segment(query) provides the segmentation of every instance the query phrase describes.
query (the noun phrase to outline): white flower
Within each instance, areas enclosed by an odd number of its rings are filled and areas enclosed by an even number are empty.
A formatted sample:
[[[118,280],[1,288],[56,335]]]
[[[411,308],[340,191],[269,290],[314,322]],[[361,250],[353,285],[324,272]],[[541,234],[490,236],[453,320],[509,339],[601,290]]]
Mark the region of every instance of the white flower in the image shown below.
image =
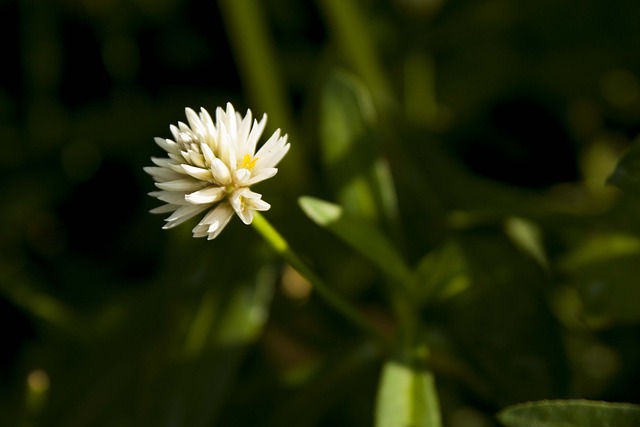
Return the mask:
[[[188,125],[182,122],[169,126],[175,140],[155,138],[155,142],[168,153],[168,158],[151,158],[155,166],[144,168],[153,178],[160,191],[148,193],[167,204],[151,210],[152,214],[173,212],[166,219],[165,229],[174,227],[203,212],[208,211],[193,230],[194,237],[215,238],[236,213],[245,224],[251,224],[255,211],[267,211],[271,206],[262,200],[261,195],[250,190],[250,186],[274,176],[278,171],[275,167],[289,150],[286,134],[281,137],[279,128],[256,153],[257,144],[266,124],[266,113],[260,121],[253,120],[250,109],[243,118],[228,102],[226,110],[217,107],[215,124],[207,111],[203,107],[199,114],[189,108],[185,109]]]

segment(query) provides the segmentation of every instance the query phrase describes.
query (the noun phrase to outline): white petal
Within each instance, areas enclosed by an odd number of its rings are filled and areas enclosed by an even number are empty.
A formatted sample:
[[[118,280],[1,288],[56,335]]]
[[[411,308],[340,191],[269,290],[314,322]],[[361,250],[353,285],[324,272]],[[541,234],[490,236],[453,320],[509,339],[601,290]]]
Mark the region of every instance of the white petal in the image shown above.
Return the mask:
[[[229,203],[235,212],[239,214],[243,209],[243,193],[250,190],[246,188],[240,188],[229,195]]]
[[[266,143],[260,148],[256,154],[258,158],[255,167],[262,168],[275,167],[286,154],[288,152],[290,144],[286,144],[287,138],[287,134],[279,138],[280,130],[278,129]]]
[[[210,187],[194,192],[185,196],[185,198],[188,202],[196,204],[210,204],[218,201],[222,199],[225,195],[225,191],[223,187]]]
[[[232,173],[235,169],[236,165],[236,148],[234,139],[231,138],[229,131],[224,123],[219,123],[218,126],[219,133],[218,146],[218,156],[228,167]]]
[[[186,108],[185,111],[188,122],[191,129],[194,133],[200,137],[204,137],[205,133],[206,133],[205,128],[202,123],[200,119],[193,109],[189,108]]]
[[[175,142],[169,139],[165,139],[157,137],[155,137],[154,140],[158,146],[159,146],[164,150],[169,153],[175,153],[179,151],[179,145]]]
[[[228,167],[221,159],[215,158],[211,164],[211,171],[213,175],[214,180],[221,185],[229,185],[232,181],[231,174]]]
[[[247,114],[244,118],[238,113],[236,114],[237,118],[237,133],[236,137],[237,155],[239,157],[248,152],[248,137],[250,133],[252,126],[252,114],[250,110],[247,110]]]
[[[264,114],[260,122],[254,121],[251,131],[247,139],[246,153],[247,153],[253,156],[255,152],[257,144],[266,124],[267,116],[268,115]]]
[[[164,220],[168,222],[162,229],[169,229],[181,224],[195,216],[208,208],[208,205],[185,205],[177,209],[172,215]]]
[[[251,224],[252,220],[253,220],[254,212],[252,209],[245,209],[237,213],[236,211],[236,213],[245,225],[247,225]]]
[[[209,139],[215,137],[216,133],[216,129],[211,117],[206,109],[201,108],[200,117],[202,123],[205,128],[207,137],[207,142],[210,142]]]
[[[252,199],[248,199],[247,203],[248,203],[252,210],[262,211],[266,211],[270,209],[271,205],[268,203],[259,198],[250,198]]]
[[[246,185],[249,186],[253,185],[264,180],[268,179],[272,177],[277,173],[278,169],[276,168],[266,168],[259,170],[257,174],[253,177],[249,179]]]
[[[246,186],[251,176],[251,172],[248,169],[242,168],[235,171],[234,176],[234,181],[237,185],[242,186]]]
[[[184,176],[170,169],[162,167],[144,167],[143,170],[150,175],[155,179],[162,182],[174,180],[179,179]]]
[[[208,230],[207,232],[208,226],[206,225],[197,224],[192,230],[194,239],[195,238],[199,238],[208,236]]]
[[[164,190],[173,191],[182,191],[187,192],[199,190],[203,187],[203,182],[199,181],[192,178],[184,178],[181,179],[154,184],[159,188]]]
[[[178,173],[180,178],[184,178],[185,176],[185,172],[182,166],[184,159],[181,159],[178,163],[168,162],[167,167],[168,168],[177,173]]]
[[[196,166],[201,168],[205,168],[206,167],[205,160],[204,156],[201,153],[194,150],[189,150],[188,153],[188,158],[187,160],[192,164]]]
[[[178,141],[179,137],[180,131],[175,125],[170,125],[170,130],[173,136],[175,141]]]
[[[229,199],[230,204],[236,213],[245,224],[251,224],[253,217],[253,210],[269,210],[270,205],[260,200],[262,196],[258,193],[253,192],[246,188],[241,188],[232,194]]]
[[[210,181],[213,177],[211,170],[182,164],[181,167],[185,172],[193,177],[202,181]]]
[[[168,167],[168,166],[171,161],[170,159],[166,158],[151,157],[152,162],[156,165],[160,167]]]
[[[229,222],[233,215],[233,209],[226,203],[218,205],[218,206],[207,214],[199,224],[207,227],[208,238],[211,239],[215,238]],[[197,231],[203,230],[200,226]]]
[[[185,198],[186,194],[181,192],[163,191],[157,191],[148,193],[149,196],[155,197],[160,200],[167,203],[175,205],[187,205],[188,203]]]
[[[231,139],[232,140],[236,140],[238,135],[237,130],[238,129],[236,113],[231,103],[228,102],[226,110],[226,118],[227,130]]]
[[[213,162],[216,157],[211,147],[207,144],[201,144],[200,148],[203,155],[205,161],[205,165],[210,166]]]
[[[179,121],[178,124],[179,133],[179,137],[183,138],[186,136],[182,134],[185,134],[188,136],[193,134],[192,130],[191,129],[188,125],[183,122]]]
[[[178,207],[172,204],[167,204],[160,206],[150,210],[149,212],[155,214],[159,214],[171,212],[175,211]]]

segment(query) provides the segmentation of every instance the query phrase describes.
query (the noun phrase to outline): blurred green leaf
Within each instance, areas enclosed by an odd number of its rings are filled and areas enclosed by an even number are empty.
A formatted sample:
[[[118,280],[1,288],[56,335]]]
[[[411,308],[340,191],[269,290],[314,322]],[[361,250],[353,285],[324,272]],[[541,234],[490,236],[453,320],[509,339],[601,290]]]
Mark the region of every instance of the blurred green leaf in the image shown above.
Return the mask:
[[[504,228],[506,234],[516,247],[536,260],[545,270],[549,270],[549,262],[542,241],[541,230],[536,224],[523,218],[517,217],[510,217],[505,220]]]
[[[634,236],[617,233],[611,234],[601,234],[590,237],[584,244],[577,244],[575,250],[570,252],[560,260],[560,267],[566,271],[573,271],[581,269],[600,262],[608,262],[617,258],[629,256],[640,255],[640,239]]]
[[[608,179],[607,182],[618,187],[624,191],[640,197],[640,143],[636,143],[631,147],[618,163],[618,164],[612,174]]]
[[[345,60],[355,72],[359,74],[371,90],[376,103],[381,111],[385,111],[396,102],[390,85],[388,81],[379,56],[378,49],[373,42],[376,40],[366,22],[366,15],[360,4],[354,1],[334,0],[318,0],[319,7],[324,16],[330,31],[335,40],[336,45]]]
[[[299,204],[307,216],[318,225],[331,231],[369,260],[392,280],[408,285],[413,282],[412,273],[400,255],[395,249],[389,240],[376,228],[364,220],[355,219],[346,215],[341,207],[332,203],[308,196],[304,196],[299,199]]]
[[[441,300],[454,296],[468,288],[471,283],[469,272],[465,257],[458,244],[454,241],[450,240],[435,248],[422,258],[416,268],[416,280],[418,288],[418,293],[422,302],[430,302],[434,300]]]
[[[275,280],[275,273],[271,267],[264,267],[258,272],[256,282],[250,286],[238,287],[235,292],[226,303],[224,312],[218,322],[214,337],[216,343],[226,345],[247,343],[256,339],[262,330],[268,318],[270,305],[273,296]]]
[[[385,363],[383,370],[377,398],[375,427],[438,427],[442,426],[438,397],[432,372],[411,367],[395,361]]]
[[[214,290],[207,291],[188,329],[184,355],[169,370],[166,387],[168,393],[166,407],[159,412],[164,414],[164,419],[180,420],[179,425],[204,426],[210,425],[220,407],[228,396],[226,394],[227,388],[237,369],[248,344],[254,341],[266,322],[273,293],[275,278],[274,272],[269,267],[258,271],[255,282],[242,283],[232,287],[222,295]]]
[[[356,76],[346,71],[335,71],[329,77],[323,88],[320,112],[320,135],[324,165],[328,177],[333,187],[340,205],[351,215],[377,221],[382,217],[392,223],[397,217],[397,204],[393,180],[388,165],[378,154],[378,139],[373,130],[375,119],[375,109],[370,92]]]
[[[547,306],[545,298],[549,278],[534,260],[518,251],[497,226],[470,230],[458,235],[456,241],[464,255],[471,279],[470,286],[450,301],[449,322],[450,332],[461,355],[484,381],[493,387],[486,397],[500,404],[507,404],[562,395],[567,384],[567,363],[557,322]]]
[[[594,316],[605,316],[610,319],[625,321],[640,321],[640,310],[638,310],[638,301],[640,301],[640,289],[637,285],[637,278],[640,274],[640,240],[634,236],[619,234],[603,234],[591,238],[560,260],[560,267],[578,291],[587,314]]]
[[[324,165],[330,180],[335,189],[339,203],[350,214],[372,220],[377,219],[378,213],[375,197],[368,175],[375,158],[375,147],[368,128],[374,117],[374,109],[369,92],[355,77],[345,72],[335,72],[329,78],[324,87],[321,100],[320,121],[320,132]]]
[[[547,401],[531,402],[512,406],[505,409],[497,415],[498,420],[507,427],[634,427],[640,425],[640,406],[626,403],[613,403],[597,401],[577,400],[553,400]]]

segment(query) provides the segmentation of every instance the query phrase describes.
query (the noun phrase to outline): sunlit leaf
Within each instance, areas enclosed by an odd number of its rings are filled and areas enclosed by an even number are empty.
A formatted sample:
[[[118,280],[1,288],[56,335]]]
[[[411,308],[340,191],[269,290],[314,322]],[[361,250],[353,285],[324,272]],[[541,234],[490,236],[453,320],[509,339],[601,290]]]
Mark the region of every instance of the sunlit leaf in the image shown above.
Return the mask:
[[[523,218],[517,217],[508,217],[505,222],[505,233],[520,250],[529,255],[539,263],[545,269],[549,270],[549,262],[542,241],[541,230],[537,225]]]
[[[500,412],[497,416],[501,423],[507,427],[634,427],[640,425],[640,406],[626,403],[613,403],[597,401],[577,400],[554,400],[525,403],[512,406]]]
[[[347,216],[341,207],[335,204],[315,198],[304,196],[299,199],[299,203],[302,209],[309,218],[317,224],[331,231],[369,260],[391,279],[407,284],[412,283],[412,273],[386,236],[375,227],[363,220],[358,220]]]
[[[415,368],[395,361],[385,363],[377,398],[375,427],[438,427],[442,426],[438,397],[432,372]]]

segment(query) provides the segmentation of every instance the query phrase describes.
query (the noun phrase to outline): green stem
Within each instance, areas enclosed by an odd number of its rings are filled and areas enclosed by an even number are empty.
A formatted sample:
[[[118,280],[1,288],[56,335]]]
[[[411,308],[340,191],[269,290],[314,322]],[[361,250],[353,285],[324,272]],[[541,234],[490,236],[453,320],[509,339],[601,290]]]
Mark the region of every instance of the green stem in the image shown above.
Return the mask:
[[[374,42],[374,38],[367,27],[366,18],[360,9],[358,3],[352,0],[318,0],[318,4],[337,47],[345,60],[350,66],[365,82],[372,92],[377,106],[380,111],[385,112],[391,107],[396,107],[396,102],[390,85],[384,71]]]
[[[252,224],[256,230],[260,233],[270,246],[294,269],[309,281],[315,290],[324,300],[329,305],[353,323],[367,332],[382,343],[386,343],[387,339],[381,334],[379,330],[349,303],[333,291],[293,252],[288,243],[282,236],[259,212],[255,212]]]
[[[298,140],[293,113],[288,101],[287,87],[282,75],[277,47],[269,30],[267,18],[262,0],[220,0],[219,5],[228,36],[232,45],[235,59],[244,88],[256,110],[268,112],[269,118],[267,126],[274,130],[276,127],[285,130],[291,140]],[[279,172],[282,180],[292,193],[298,193],[307,179],[302,166],[305,162],[302,157],[303,150],[292,150],[288,155],[288,166]]]

